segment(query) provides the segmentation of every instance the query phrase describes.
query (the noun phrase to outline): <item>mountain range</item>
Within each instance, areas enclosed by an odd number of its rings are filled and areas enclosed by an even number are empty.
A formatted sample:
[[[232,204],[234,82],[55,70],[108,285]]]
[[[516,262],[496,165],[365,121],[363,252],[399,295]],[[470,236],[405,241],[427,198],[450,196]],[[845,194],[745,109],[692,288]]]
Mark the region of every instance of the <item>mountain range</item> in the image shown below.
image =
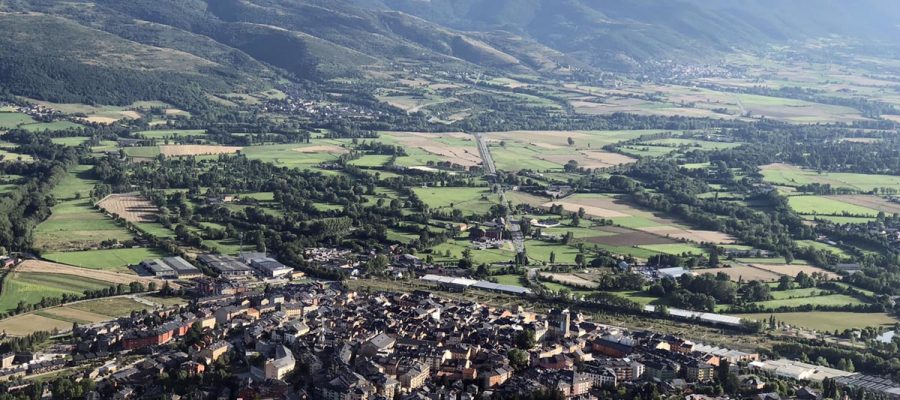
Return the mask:
[[[0,42],[0,78],[14,93],[62,101],[91,100],[86,89],[65,80],[112,75],[118,81],[99,83],[99,91],[113,93],[116,87],[135,83],[127,72],[139,71],[161,93],[184,90],[184,85],[212,91],[258,88],[278,77],[303,80],[357,74],[363,65],[411,60],[462,70],[478,67],[521,72],[552,73],[563,65],[628,71],[652,60],[703,61],[737,49],[754,49],[824,37],[860,42],[887,42],[899,35],[900,7],[890,0],[760,0],[738,1],[679,0],[143,0],[6,0],[0,4],[0,21],[4,27]]]

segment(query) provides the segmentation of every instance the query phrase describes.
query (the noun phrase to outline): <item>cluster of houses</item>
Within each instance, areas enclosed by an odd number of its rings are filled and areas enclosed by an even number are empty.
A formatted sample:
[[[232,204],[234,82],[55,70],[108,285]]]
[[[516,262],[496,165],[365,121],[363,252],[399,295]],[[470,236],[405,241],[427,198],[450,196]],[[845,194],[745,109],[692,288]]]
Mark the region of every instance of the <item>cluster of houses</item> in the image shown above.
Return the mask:
[[[428,292],[359,294],[336,283],[319,283],[289,284],[264,291],[242,290],[227,294],[205,295],[183,306],[77,328],[67,357],[48,359],[29,354],[0,355],[0,377],[20,377],[64,367],[79,367],[78,372],[99,383],[93,398],[138,398],[164,395],[157,381],[161,372],[197,376],[219,367],[216,363],[224,356],[230,365],[247,365],[237,393],[232,388],[200,387],[208,398],[256,398],[391,399],[502,398],[544,390],[558,391],[570,398],[601,398],[621,386],[649,383],[673,392],[714,381],[726,361],[734,372],[741,372],[741,383],[762,390],[759,376],[789,377],[804,381],[830,376],[845,380],[847,385],[893,385],[857,374],[822,368],[803,370],[809,364],[762,360],[756,353],[699,344],[675,336],[646,331],[630,331],[593,322],[580,313],[558,308],[543,316],[517,306],[506,308],[438,297]]]

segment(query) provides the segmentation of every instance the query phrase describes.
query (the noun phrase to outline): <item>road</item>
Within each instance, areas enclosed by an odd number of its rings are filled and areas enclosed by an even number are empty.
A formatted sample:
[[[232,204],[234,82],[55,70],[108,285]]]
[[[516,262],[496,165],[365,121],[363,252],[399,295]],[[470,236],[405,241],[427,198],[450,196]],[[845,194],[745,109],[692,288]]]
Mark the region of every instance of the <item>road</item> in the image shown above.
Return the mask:
[[[482,160],[485,172],[491,176],[496,176],[497,170],[488,146],[481,133],[474,133]],[[518,255],[525,252],[525,247],[524,236],[519,225],[509,223],[509,218],[506,218],[506,229],[510,232],[512,241]],[[507,205],[507,201],[505,195],[505,191],[501,184],[498,184],[498,194],[502,205]]]

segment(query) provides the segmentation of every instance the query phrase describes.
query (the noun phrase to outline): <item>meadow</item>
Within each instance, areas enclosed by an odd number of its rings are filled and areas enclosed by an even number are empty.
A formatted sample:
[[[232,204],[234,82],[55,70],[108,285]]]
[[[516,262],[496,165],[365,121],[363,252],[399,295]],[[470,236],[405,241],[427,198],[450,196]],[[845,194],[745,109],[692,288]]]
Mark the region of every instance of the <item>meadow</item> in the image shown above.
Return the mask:
[[[412,190],[420,200],[434,210],[443,209],[457,209],[461,211],[465,214],[480,214],[487,213],[492,205],[499,204],[499,195],[491,192],[489,188],[485,187],[429,187],[427,188],[417,187]]]
[[[734,315],[742,318],[763,321],[767,321],[770,316],[774,315],[775,319],[793,326],[797,326],[815,330],[831,332],[839,330],[869,327],[893,326],[899,320],[885,313],[869,313],[835,312],[814,311],[814,312],[765,313],[749,314],[740,314]]]
[[[822,196],[807,196],[788,196],[788,202],[790,207],[800,214],[811,215],[861,216],[872,217],[878,215],[878,210],[852,204],[840,201],[834,198]]]
[[[843,187],[868,192],[881,187],[887,187],[900,190],[900,176],[850,173],[826,172],[821,173],[787,164],[778,163],[766,165],[761,168],[762,175],[766,181],[773,184],[794,187],[815,183],[828,184],[835,188]]]
[[[20,301],[29,304],[39,303],[42,298],[60,297],[64,294],[75,295],[82,295],[85,290],[95,290],[110,287],[109,283],[100,280],[70,275],[26,272],[12,272],[3,280],[2,291],[0,298],[0,311],[5,312],[15,308]]]

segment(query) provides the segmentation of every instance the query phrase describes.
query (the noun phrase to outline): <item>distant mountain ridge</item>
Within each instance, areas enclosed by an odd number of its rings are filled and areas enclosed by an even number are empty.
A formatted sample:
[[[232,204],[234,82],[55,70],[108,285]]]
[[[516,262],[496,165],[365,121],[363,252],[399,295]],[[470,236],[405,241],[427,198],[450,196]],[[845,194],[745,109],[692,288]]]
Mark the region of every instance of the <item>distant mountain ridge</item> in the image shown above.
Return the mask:
[[[900,3],[888,0],[748,0],[741,1],[691,0],[429,0],[352,0],[362,7],[403,11],[461,31],[481,31],[502,30],[531,39],[543,45],[595,66],[606,67],[625,67],[654,59],[669,58],[687,60],[700,58],[736,48],[757,48],[794,40],[803,40],[836,35],[852,39],[895,42],[900,35]]]

